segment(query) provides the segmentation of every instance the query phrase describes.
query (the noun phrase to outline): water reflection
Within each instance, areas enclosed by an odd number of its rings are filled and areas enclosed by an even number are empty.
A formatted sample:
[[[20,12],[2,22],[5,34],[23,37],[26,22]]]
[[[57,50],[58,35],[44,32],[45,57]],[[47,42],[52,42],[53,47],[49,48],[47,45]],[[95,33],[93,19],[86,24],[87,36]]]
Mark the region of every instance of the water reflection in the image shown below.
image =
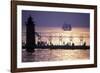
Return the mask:
[[[22,54],[23,58],[22,56],[22,62],[33,62],[46,61],[57,61],[68,60],[72,60],[85,59],[89,59],[89,49],[85,50],[79,49],[71,50],[57,49],[35,49],[35,52],[31,54],[32,53],[27,53],[25,49],[24,48]]]

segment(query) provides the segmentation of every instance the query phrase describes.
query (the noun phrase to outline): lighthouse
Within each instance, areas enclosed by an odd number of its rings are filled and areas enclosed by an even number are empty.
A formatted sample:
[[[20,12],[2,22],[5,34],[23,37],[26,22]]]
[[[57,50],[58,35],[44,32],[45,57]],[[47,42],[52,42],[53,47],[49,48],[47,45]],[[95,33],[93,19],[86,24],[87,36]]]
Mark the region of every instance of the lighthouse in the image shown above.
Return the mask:
[[[32,52],[30,53],[34,52],[35,46],[35,25],[33,20],[31,16],[29,16],[26,23],[26,51],[28,52]]]

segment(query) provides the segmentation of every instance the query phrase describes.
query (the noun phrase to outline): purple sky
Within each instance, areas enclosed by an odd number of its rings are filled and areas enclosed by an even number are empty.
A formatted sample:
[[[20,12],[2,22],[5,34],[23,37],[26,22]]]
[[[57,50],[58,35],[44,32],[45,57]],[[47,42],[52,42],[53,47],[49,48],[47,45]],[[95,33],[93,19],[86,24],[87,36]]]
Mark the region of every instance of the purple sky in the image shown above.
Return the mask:
[[[44,26],[53,27],[61,27],[64,23],[69,24],[71,24],[73,28],[74,27],[82,27],[89,28],[90,24],[90,20],[89,22],[90,18],[90,14],[88,13],[77,13],[63,12],[52,12],[48,11],[50,12],[46,11],[36,11],[22,10],[22,25],[25,26],[25,22],[26,22],[28,17],[31,16],[32,16],[32,17],[34,21],[36,26],[41,27],[41,26],[46,27]]]

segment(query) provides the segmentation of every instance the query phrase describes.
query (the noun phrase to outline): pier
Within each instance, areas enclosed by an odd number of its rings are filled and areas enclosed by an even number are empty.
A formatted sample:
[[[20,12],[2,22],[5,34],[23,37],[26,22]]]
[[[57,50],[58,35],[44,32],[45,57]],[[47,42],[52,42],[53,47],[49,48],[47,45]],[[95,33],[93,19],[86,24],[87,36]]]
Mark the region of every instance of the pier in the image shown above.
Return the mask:
[[[35,45],[33,45],[34,48],[39,49],[39,48],[44,49],[89,49],[90,47],[91,46],[87,45],[86,39],[89,39],[89,35],[85,34],[79,35],[72,34],[66,35],[66,33],[54,32],[35,32]],[[78,40],[78,44],[75,43],[74,39],[77,39]],[[25,45],[24,43],[23,48],[25,48],[26,43]]]

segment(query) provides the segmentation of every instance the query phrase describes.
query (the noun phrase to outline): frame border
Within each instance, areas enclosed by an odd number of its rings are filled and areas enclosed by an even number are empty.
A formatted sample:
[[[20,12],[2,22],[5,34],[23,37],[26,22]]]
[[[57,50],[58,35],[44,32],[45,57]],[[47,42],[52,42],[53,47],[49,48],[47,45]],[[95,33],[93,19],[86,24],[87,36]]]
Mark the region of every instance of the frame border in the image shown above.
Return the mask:
[[[84,68],[88,68],[97,67],[97,6],[93,5],[84,5],[70,4],[56,3],[39,2],[27,1],[11,1],[11,72],[13,73],[18,72],[22,72],[37,71],[52,70],[56,70],[69,69]],[[73,8],[88,9],[94,9],[94,64],[90,64],[78,65],[73,65],[61,66],[57,66],[43,67],[28,68],[17,68],[17,51],[16,53],[17,49],[17,5],[21,5],[32,6],[39,6],[54,7],[69,8]]]

